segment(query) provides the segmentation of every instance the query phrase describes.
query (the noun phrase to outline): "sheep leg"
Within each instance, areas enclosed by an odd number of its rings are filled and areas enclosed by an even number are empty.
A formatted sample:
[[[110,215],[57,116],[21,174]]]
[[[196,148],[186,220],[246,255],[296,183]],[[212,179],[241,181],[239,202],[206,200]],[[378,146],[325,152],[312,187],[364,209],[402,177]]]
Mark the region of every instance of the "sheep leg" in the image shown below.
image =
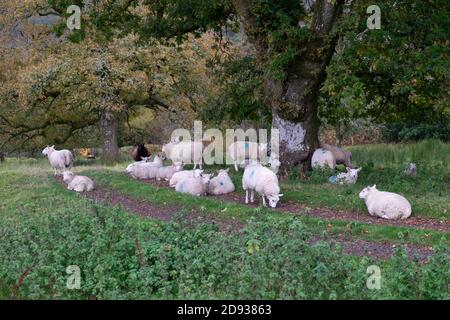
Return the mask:
[[[236,173],[238,170],[237,161],[234,161],[234,165]]]
[[[262,195],[263,205],[265,207],[267,207],[266,200],[265,202],[265,197],[266,196]]]
[[[54,168],[54,176],[57,176],[57,170],[58,169]]]
[[[246,194],[245,203],[248,204],[248,190],[244,190],[246,191]]]
[[[250,202],[253,203],[254,201],[254,190],[251,190],[250,197]]]

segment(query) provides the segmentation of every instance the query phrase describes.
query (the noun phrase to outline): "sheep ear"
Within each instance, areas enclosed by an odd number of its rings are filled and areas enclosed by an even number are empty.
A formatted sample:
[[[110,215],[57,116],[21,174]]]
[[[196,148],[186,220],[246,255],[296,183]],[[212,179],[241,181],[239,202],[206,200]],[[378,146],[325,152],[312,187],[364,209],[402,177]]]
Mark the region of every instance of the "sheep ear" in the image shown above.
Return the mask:
[[[346,167],[347,172],[350,172],[351,168],[350,167]]]
[[[371,187],[372,189],[376,188],[376,184],[375,184]]]
[[[278,194],[279,198],[280,197],[284,196],[284,194]]]
[[[56,145],[52,145],[51,148],[54,148],[55,146]]]
[[[226,171],[225,172],[229,173],[227,172],[229,172],[229,168],[228,168],[224,170]]]
[[[361,167],[357,169],[357,173],[358,172],[362,170],[362,167]]]

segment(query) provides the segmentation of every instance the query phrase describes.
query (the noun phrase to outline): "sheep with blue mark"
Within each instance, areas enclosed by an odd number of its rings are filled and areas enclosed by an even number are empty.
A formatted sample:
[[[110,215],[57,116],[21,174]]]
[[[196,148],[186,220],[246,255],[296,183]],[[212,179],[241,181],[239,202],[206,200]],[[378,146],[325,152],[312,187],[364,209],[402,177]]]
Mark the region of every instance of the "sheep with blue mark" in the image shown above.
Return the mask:
[[[225,194],[230,193],[235,191],[235,187],[231,179],[228,174],[229,170],[230,169],[221,169],[220,171],[219,169],[217,176],[211,179],[211,180],[208,187],[208,194],[215,195]]]
[[[245,203],[248,204],[249,202],[249,190],[250,192],[250,202],[253,203],[254,201],[254,191],[258,192],[262,197],[264,207],[267,206],[265,198],[267,197],[269,206],[275,209],[280,198],[284,195],[280,193],[280,189],[278,179],[275,173],[269,169],[263,166],[257,161],[251,161],[249,165],[245,168],[242,180],[242,186],[246,193]]]
[[[208,189],[208,185],[212,175],[210,174],[198,174],[198,170],[194,176],[188,177],[177,183],[175,187],[175,191],[182,193],[186,193],[197,196],[206,195]]]

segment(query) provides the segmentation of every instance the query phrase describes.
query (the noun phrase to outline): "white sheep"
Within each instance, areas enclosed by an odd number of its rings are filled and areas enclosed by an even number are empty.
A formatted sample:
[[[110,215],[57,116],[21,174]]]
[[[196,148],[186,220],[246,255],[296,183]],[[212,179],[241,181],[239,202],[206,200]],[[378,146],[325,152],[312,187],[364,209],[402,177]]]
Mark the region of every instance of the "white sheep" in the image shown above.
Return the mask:
[[[411,214],[412,209],[410,204],[407,199],[400,195],[395,193],[380,191],[376,189],[376,185],[371,187],[369,186],[365,188],[359,193],[359,197],[365,201],[368,211],[371,216],[375,216],[380,217],[386,219],[404,219],[408,218]]]
[[[263,166],[259,163],[255,161],[251,161],[251,163],[245,168],[242,180],[242,186],[246,193],[245,203],[248,204],[248,196],[249,190],[251,191],[250,202],[254,203],[254,191],[258,192],[262,197],[264,207],[268,205],[266,205],[265,197],[267,197],[270,207],[275,208],[279,200],[279,198],[284,195],[279,193],[280,191],[279,183],[276,174],[269,169]]]
[[[185,170],[174,173],[169,182],[169,186],[171,187],[175,187],[177,184],[179,182],[185,179],[185,178],[197,176],[198,178],[203,172],[203,170],[197,169],[195,170]]]
[[[209,182],[212,175],[210,174],[202,174],[199,176],[195,176],[187,177],[177,183],[175,187],[175,191],[183,193],[186,193],[197,196],[206,195],[207,193]]]
[[[174,163],[194,163],[194,169],[196,169],[198,165],[200,169],[202,169],[203,147],[203,143],[196,141],[178,141],[174,140],[169,143],[164,145],[163,144],[162,152]]]
[[[242,141],[238,141],[231,143],[229,147],[228,146],[229,155],[233,161],[235,169],[235,171],[238,171],[238,163],[240,164],[244,163],[248,159],[255,160],[260,159],[262,155],[267,153],[267,143],[261,143]]]
[[[83,192],[87,191],[89,192],[93,190],[95,186],[93,181],[89,178],[85,176],[74,175],[71,171],[67,171],[63,173],[63,181],[68,184],[68,190],[72,190],[78,192]]]
[[[145,158],[141,161],[136,162],[131,164],[127,166],[126,172],[136,179],[155,179],[157,175],[159,168],[163,166],[163,159],[161,155],[156,155],[152,162],[145,162]]]
[[[330,183],[334,183],[345,184],[343,183],[349,184],[353,184],[357,183],[358,173],[362,168],[354,169],[347,167],[347,172],[343,172],[338,174],[337,176],[333,176],[329,178]]]
[[[312,157],[311,162],[312,168],[323,168],[328,167],[333,170],[335,170],[334,169],[336,165],[336,160],[332,152],[331,151],[320,148],[316,150],[315,151]]]
[[[162,179],[168,181],[170,180],[175,173],[181,171],[183,167],[184,166],[180,163],[178,163],[168,166],[159,167],[157,173],[156,178],[159,182]]]
[[[228,174],[229,170],[230,169],[221,169],[220,171],[219,169],[217,176],[211,179],[208,186],[208,194],[217,195],[230,193],[235,191],[235,187],[231,179]]]
[[[48,157],[49,160],[51,165],[54,169],[55,171],[54,175],[56,176],[58,174],[58,170],[62,169],[64,171],[71,168],[73,165],[73,155],[70,151],[65,149],[61,150],[55,150],[54,145],[52,146],[47,146],[42,152],[43,155]]]

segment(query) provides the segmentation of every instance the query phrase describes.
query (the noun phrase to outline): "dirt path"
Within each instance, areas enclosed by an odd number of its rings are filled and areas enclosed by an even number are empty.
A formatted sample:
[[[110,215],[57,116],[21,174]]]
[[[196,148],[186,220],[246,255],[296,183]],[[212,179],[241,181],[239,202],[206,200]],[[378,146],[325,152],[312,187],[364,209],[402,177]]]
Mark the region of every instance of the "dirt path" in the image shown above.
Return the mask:
[[[176,215],[183,210],[183,207],[178,205],[167,205],[163,206],[146,201],[135,199],[119,192],[102,186],[97,186],[94,191],[79,194],[96,202],[101,202],[111,206],[120,205],[126,210],[143,216],[165,221],[170,221],[175,219]],[[360,239],[349,239],[344,235],[340,237],[332,237],[327,239],[328,242],[341,245],[346,254],[357,256],[369,256],[378,259],[385,259],[391,257],[397,245],[387,242],[371,242]],[[239,232],[246,224],[232,219],[220,219],[216,217],[207,216],[200,214],[197,210],[192,210],[183,218],[188,220],[194,225],[202,223],[211,223],[216,224],[221,232]],[[433,248],[415,245],[405,244],[404,246],[411,257],[415,257],[422,261],[426,261],[429,256],[434,252]],[[311,239],[311,245],[323,239],[317,236]],[[66,186],[58,176],[57,180],[61,185]],[[151,181],[162,186],[164,182]]]
[[[371,215],[339,210],[333,210],[325,208],[313,208],[307,209],[308,207],[302,203],[280,201],[280,205],[276,210],[292,214],[308,214],[315,217],[332,220],[338,220],[352,222],[360,222],[368,224],[377,225],[397,226],[406,227],[424,230],[432,230],[450,232],[450,222],[443,220],[413,216],[405,220],[387,220],[370,216]],[[210,196],[221,200],[243,204],[245,204],[245,198],[242,194],[234,193],[216,196]],[[141,181],[159,188],[163,187],[164,188],[171,189],[167,181],[145,180],[139,180]],[[256,207],[260,205],[261,198],[255,194],[255,203],[249,206]]]

